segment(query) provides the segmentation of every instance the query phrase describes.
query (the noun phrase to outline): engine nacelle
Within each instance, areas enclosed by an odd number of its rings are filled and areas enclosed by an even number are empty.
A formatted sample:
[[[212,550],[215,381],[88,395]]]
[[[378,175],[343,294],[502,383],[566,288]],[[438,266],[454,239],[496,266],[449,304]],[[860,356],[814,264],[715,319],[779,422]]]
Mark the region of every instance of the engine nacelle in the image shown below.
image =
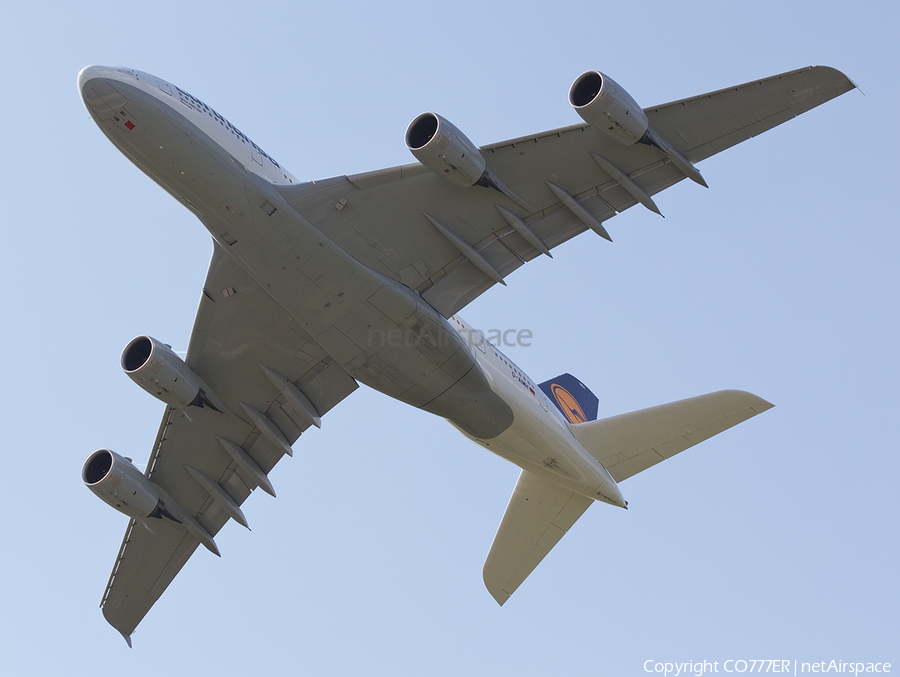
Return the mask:
[[[570,103],[579,115],[591,125],[609,135],[624,145],[632,145],[642,140],[648,129],[648,118],[642,109],[626,91],[612,79],[598,71],[588,71],[576,79],[570,88],[568,96]]]
[[[485,176],[486,162],[478,148],[459,130],[451,123],[437,114],[428,112],[420,115],[411,122],[406,131],[405,136],[406,145],[417,160],[437,174],[460,186],[487,185]]]
[[[201,384],[200,380],[177,354],[164,344],[148,336],[140,336],[130,341],[121,355],[121,365],[126,374],[146,391],[168,404],[176,407],[183,408],[199,403]]]
[[[132,518],[141,519],[158,516],[157,512],[160,506],[160,498],[153,484],[127,459],[108,449],[100,449],[89,456],[82,469],[82,478],[86,486],[106,503]]]

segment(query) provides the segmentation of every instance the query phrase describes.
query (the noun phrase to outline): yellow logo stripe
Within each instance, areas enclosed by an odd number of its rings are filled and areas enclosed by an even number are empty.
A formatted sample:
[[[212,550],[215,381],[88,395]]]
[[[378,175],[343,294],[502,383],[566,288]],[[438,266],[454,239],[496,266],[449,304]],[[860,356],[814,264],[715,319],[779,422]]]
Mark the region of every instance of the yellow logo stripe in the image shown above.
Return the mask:
[[[571,393],[561,386],[555,383],[551,385],[551,391],[568,421],[573,424],[586,423],[587,419],[579,403]]]

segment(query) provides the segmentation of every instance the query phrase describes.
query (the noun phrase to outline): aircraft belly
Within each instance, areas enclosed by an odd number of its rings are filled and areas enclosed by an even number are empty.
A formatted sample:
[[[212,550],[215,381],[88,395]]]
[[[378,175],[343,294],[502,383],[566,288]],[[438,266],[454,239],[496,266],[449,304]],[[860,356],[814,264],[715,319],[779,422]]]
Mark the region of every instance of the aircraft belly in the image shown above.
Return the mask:
[[[394,398],[452,420],[466,430],[485,438],[493,438],[512,424],[512,412],[503,400],[490,392],[489,383],[461,338],[434,309],[408,288],[358,262],[294,210],[268,185],[249,174],[245,184],[251,216],[246,227],[230,229],[227,251],[354,379]],[[215,237],[223,225],[215,220],[203,221]]]
[[[615,483],[606,476],[606,471],[599,463],[583,454],[564,441],[558,438],[556,446],[548,446],[542,443],[535,444],[534,439],[522,434],[524,430],[519,426],[514,426],[489,443],[475,439],[478,443],[521,468],[551,481],[580,495],[596,500],[612,503],[606,495],[615,493],[609,491],[609,486]]]

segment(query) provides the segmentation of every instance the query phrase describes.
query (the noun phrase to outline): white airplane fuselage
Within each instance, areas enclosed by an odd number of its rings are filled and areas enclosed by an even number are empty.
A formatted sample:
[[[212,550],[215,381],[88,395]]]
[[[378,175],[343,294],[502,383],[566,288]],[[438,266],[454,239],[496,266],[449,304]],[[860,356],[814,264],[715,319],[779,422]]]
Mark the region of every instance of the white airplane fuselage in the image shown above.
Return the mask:
[[[574,438],[563,415],[538,386],[478,332],[456,316],[446,320],[413,291],[358,262],[288,204],[280,190],[301,182],[222,116],[194,96],[154,76],[136,70],[90,66],[80,73],[77,85],[91,115],[106,136],[128,158],[199,218],[219,245],[355,379],[394,398],[446,418],[469,438],[522,468],[592,499],[626,507],[621,492],[605,468]],[[380,323],[369,326],[367,342],[351,342],[334,327],[349,320],[364,302],[376,310]]]

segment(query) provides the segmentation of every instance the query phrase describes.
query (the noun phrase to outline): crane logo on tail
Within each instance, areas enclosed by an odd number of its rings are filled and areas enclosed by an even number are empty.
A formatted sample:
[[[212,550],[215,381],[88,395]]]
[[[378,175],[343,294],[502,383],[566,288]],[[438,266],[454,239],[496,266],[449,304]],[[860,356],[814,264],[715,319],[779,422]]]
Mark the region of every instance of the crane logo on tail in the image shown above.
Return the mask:
[[[572,424],[580,424],[596,420],[598,411],[598,399],[582,382],[570,374],[566,373],[539,384],[539,387],[551,402],[559,409],[566,421]]]
[[[586,423],[588,420],[581,406],[572,394],[567,390],[558,384],[555,383],[551,385],[551,392],[562,412],[570,423],[577,424],[582,423]]]

